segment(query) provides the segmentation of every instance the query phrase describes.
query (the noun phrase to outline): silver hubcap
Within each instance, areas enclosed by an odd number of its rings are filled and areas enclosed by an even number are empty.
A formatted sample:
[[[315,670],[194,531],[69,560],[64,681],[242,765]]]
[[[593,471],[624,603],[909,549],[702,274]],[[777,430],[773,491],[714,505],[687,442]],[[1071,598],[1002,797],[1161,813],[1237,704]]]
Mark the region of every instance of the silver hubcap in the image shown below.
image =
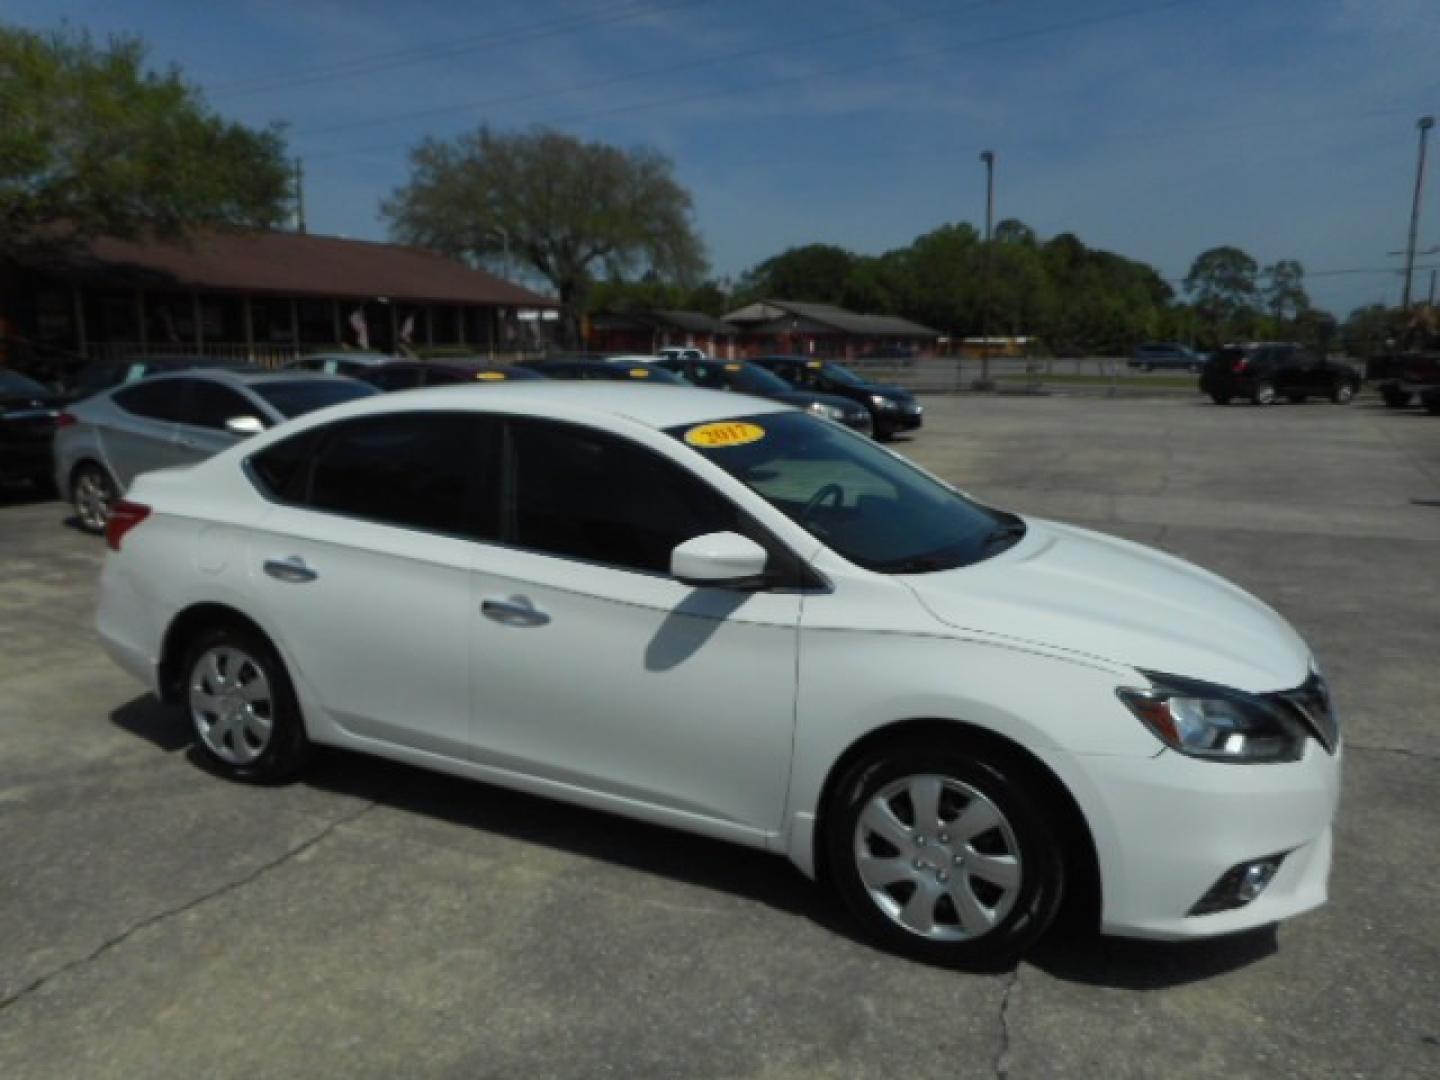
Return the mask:
[[[1257,400],[1262,404],[1269,404],[1273,402],[1275,398],[1275,391],[1269,387],[1264,387],[1257,393]]]
[[[1340,402],[1348,402],[1352,396],[1353,390],[1347,385],[1342,385],[1337,392],[1337,397]]]
[[[857,823],[854,839],[856,869],[873,902],[891,920],[909,932],[931,940],[954,941],[976,938],[994,929],[1013,908],[1023,878],[1019,848],[1009,822],[994,803],[975,788],[950,777],[926,774],[902,778],[885,786],[870,799]]]
[[[83,524],[92,529],[98,530],[104,528],[107,520],[110,498],[108,486],[102,478],[92,470],[85,470],[76,481],[74,499],[75,509]]]
[[[193,722],[197,735],[208,749],[221,759],[232,764],[248,764],[263,754],[271,739],[274,715],[274,699],[265,673],[252,657],[233,647],[215,647],[200,656],[192,671],[189,687],[189,700]]]

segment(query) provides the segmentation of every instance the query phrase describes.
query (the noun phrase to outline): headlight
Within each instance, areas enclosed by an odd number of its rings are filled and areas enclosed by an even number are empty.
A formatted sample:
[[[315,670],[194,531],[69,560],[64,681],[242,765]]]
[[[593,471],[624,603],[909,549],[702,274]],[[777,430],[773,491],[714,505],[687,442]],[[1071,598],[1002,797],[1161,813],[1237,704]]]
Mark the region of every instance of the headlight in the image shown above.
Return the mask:
[[[898,408],[898,403],[891,399],[879,395],[871,394],[870,399],[871,403],[876,407],[883,410],[893,410]]]
[[[1265,697],[1195,680],[1144,672],[1153,685],[1148,689],[1118,688],[1117,695],[1146,726],[1170,748],[1189,756],[1206,760],[1240,762],[1286,762],[1300,760],[1309,734],[1306,726],[1287,704]]]
[[[836,406],[821,402],[813,402],[808,406],[808,410],[817,415],[833,420],[840,421],[844,419],[845,414],[844,410]]]

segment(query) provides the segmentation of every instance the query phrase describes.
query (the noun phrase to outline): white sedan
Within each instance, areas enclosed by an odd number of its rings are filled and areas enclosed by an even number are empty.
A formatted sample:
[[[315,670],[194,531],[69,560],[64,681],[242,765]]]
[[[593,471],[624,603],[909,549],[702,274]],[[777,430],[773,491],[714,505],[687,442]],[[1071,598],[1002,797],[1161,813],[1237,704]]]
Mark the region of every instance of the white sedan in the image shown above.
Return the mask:
[[[771,850],[837,889],[860,924],[882,945],[940,963],[988,964],[1017,955],[1046,929],[1065,901],[1092,905],[1105,932],[1164,939],[1202,937],[1267,924],[1324,902],[1342,754],[1337,723],[1309,648],[1275,612],[1234,586],[1173,556],[1091,532],[988,508],[844,427],[791,408],[707,391],[627,384],[519,384],[421,391],[352,403],[281,425],[199,465],[144,474],[111,514],[97,625],[109,653],[163,699],[186,709],[201,753],[236,780],[275,781],[295,774],[315,744],[346,747]]]

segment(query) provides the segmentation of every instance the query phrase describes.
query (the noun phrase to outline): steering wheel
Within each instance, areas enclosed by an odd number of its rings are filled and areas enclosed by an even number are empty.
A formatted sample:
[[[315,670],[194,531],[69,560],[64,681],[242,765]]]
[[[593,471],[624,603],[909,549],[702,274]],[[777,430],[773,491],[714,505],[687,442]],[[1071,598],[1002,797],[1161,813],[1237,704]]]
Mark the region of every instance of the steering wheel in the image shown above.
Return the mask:
[[[827,498],[832,500],[834,509],[843,506],[844,491],[838,483],[831,482],[824,485],[811,496],[800,513],[799,520],[801,524],[807,523],[812,516],[824,503]]]

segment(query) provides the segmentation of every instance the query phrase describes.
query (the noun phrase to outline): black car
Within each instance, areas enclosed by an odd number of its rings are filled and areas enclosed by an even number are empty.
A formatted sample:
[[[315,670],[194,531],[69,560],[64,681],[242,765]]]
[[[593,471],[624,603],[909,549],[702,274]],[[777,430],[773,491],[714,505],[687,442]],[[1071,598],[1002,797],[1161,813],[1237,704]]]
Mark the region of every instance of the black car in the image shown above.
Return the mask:
[[[52,470],[52,445],[62,399],[41,384],[9,370],[0,370],[0,482],[29,481],[39,488],[49,487]]]
[[[463,358],[443,361],[395,361],[370,365],[352,376],[385,391],[409,389],[425,386],[455,385],[469,383],[485,384],[508,381],[531,380],[544,377],[536,372],[520,366],[496,366],[481,358],[470,359]]]
[[[564,380],[635,381],[666,385],[688,385],[686,380],[657,363],[617,363],[591,359],[553,359],[549,360],[529,362],[521,366],[548,378]]]
[[[1182,344],[1174,342],[1152,342],[1138,345],[1127,365],[1146,371],[1161,369],[1174,369],[1196,372],[1201,371],[1205,358]]]
[[[1227,404],[1233,399],[1247,399],[1258,405],[1271,405],[1283,397],[1292,402],[1302,402],[1309,397],[1326,397],[1338,404],[1348,404],[1358,391],[1362,380],[1358,371],[1350,365],[1320,357],[1296,343],[1254,343],[1243,345],[1231,345],[1220,348],[1204,366],[1199,387],[1218,404]]]
[[[72,381],[66,396],[69,400],[79,400],[123,383],[134,381],[151,374],[198,368],[220,368],[241,371],[256,371],[255,365],[229,358],[198,356],[137,356],[118,360],[95,360],[84,366]]]
[[[909,391],[901,387],[871,383],[837,362],[800,356],[767,356],[755,358],[754,362],[785,380],[792,387],[845,397],[862,405],[871,413],[874,438],[885,440],[898,432],[918,429],[923,424],[923,408]]]
[[[658,362],[661,366],[682,376],[697,387],[743,393],[778,401],[824,416],[866,434],[873,433],[870,410],[847,398],[806,389],[797,389],[769,371],[755,364],[743,361],[671,357]]]

